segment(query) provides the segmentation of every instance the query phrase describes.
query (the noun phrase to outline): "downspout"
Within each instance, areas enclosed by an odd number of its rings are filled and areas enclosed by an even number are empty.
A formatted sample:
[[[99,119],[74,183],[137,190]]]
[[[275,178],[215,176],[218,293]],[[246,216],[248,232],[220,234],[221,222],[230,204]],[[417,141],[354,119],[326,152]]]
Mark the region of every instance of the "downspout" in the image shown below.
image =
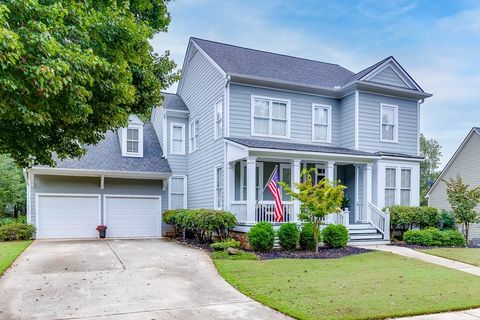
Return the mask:
[[[225,114],[224,119],[224,137],[229,137],[230,131],[229,133],[230,116],[229,118],[230,112],[230,86],[231,76],[227,73],[225,78],[224,99],[224,110]],[[230,173],[229,170],[229,166],[227,162],[227,144],[225,140],[223,140],[224,158],[224,167],[223,171],[224,177],[223,183],[224,181],[224,206],[223,206],[225,210],[230,210],[230,198],[231,190],[229,189],[230,185],[229,177]]]

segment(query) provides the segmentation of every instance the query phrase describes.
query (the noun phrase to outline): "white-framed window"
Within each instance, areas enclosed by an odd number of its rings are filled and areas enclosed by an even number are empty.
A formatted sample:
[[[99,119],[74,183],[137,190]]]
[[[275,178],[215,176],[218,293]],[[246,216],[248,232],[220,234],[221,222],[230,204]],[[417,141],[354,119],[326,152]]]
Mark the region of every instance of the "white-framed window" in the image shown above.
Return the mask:
[[[185,124],[177,123],[171,123],[170,132],[171,132],[170,139],[170,153],[173,154],[185,154]]]
[[[395,105],[381,104],[381,118],[380,131],[381,141],[386,142],[398,142],[398,106]]]
[[[126,143],[127,153],[135,153],[135,154],[139,152],[139,129],[137,128],[127,128],[127,132]]]
[[[192,152],[198,149],[199,147],[199,121],[197,120],[195,120],[190,123],[190,152]]]
[[[217,209],[222,209],[223,207],[223,176],[224,178],[223,171],[223,166],[220,165],[215,167],[215,175],[214,184],[215,182],[214,188],[215,186],[214,195],[214,208]]]
[[[290,164],[281,164],[279,165],[280,173],[280,178],[279,176],[280,181],[285,183],[292,187],[291,166]],[[286,192],[284,188],[281,188],[281,197],[283,201],[289,201],[291,200],[291,196]]]
[[[386,168],[385,171],[385,207],[387,207],[395,205],[396,201],[396,168]]]
[[[187,191],[186,176],[175,175],[170,178],[169,187],[169,208],[172,209],[187,208]]]
[[[143,157],[143,125],[137,124],[131,124],[127,127],[121,129],[121,133],[122,145],[121,147],[122,151],[122,156],[131,157]]]
[[[317,184],[321,181],[326,178],[326,166],[323,164],[316,164],[315,167],[315,184]]]
[[[216,139],[222,136],[223,136],[224,120],[224,116],[223,99],[218,100],[214,105],[214,119],[215,123],[214,130],[214,139]]]
[[[327,105],[313,104],[312,107],[312,141],[331,143],[331,132],[332,128],[331,121],[331,106]]]
[[[290,130],[290,101],[286,100],[264,97],[256,96],[252,96],[252,109],[251,134],[254,136],[269,136],[274,137],[289,138]]]
[[[402,168],[401,171],[401,176],[400,197],[400,203],[401,205],[410,206],[411,204],[411,169]]]

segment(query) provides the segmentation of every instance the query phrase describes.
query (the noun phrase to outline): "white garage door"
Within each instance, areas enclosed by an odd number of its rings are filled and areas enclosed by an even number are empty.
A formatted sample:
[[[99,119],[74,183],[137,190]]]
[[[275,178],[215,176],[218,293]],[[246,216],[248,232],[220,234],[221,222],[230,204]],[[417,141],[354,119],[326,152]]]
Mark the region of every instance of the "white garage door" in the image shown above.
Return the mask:
[[[148,196],[119,196],[107,195],[105,198],[105,220],[107,227],[107,237],[156,237],[161,235],[161,219],[160,198]]]
[[[95,227],[100,223],[100,195],[77,195],[69,194],[59,195],[37,194],[37,238],[78,238],[99,237]]]

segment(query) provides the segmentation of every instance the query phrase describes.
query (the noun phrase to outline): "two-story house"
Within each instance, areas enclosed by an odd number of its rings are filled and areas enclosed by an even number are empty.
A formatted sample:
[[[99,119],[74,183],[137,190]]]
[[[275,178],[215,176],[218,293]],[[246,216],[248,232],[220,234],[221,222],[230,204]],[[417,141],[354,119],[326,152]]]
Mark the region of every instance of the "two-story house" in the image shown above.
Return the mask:
[[[185,56],[182,76],[176,94],[164,94],[163,105],[154,108],[149,125],[132,116],[130,125],[109,136],[97,146],[91,147],[84,159],[60,161],[56,168],[34,168],[29,171],[29,219],[37,224],[38,237],[62,237],[95,236],[94,226],[101,221],[108,225],[107,236],[159,236],[167,230],[161,223],[161,211],[173,208],[213,208],[229,210],[236,214],[239,224],[237,231],[244,232],[259,221],[273,222],[273,197],[263,190],[274,168],[278,165],[281,181],[292,184],[300,180],[302,168],[315,168],[314,181],[326,178],[339,180],[348,187],[345,192],[350,201],[349,210],[327,217],[325,223],[344,223],[351,231],[353,240],[372,239],[388,239],[388,215],[380,209],[394,204],[419,205],[419,141],[420,105],[429,97],[392,56],[356,73],[338,65],[251,49],[191,37]],[[300,204],[283,192],[284,221],[298,222]]]

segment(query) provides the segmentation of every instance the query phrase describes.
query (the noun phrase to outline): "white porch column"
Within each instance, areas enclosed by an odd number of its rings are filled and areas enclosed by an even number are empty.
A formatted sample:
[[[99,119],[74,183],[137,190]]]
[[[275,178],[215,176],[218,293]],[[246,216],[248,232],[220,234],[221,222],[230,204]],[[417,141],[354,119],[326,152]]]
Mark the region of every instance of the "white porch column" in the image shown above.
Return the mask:
[[[333,161],[328,161],[326,167],[326,177],[331,181],[333,181],[335,179],[334,166],[335,162]]]
[[[256,223],[255,211],[256,203],[256,157],[248,157],[246,162],[247,180],[247,223],[252,223],[252,224]]]
[[[296,193],[299,190],[295,187],[295,183],[299,183],[300,182],[301,170],[300,171],[301,164],[301,160],[295,158],[292,162],[291,181],[292,188]],[[294,223],[295,222],[299,221],[298,217],[300,212],[300,201],[296,199],[293,199],[293,215],[292,219]]]
[[[235,162],[229,162],[227,165],[227,182],[226,186],[227,186],[226,194],[227,196],[225,202],[226,200],[226,206],[224,207],[229,208],[226,210],[231,210],[231,204],[235,199]]]
[[[371,165],[370,163],[366,165],[365,169],[365,209],[367,213],[367,220],[371,222],[371,213],[367,204],[372,202],[372,163]]]

